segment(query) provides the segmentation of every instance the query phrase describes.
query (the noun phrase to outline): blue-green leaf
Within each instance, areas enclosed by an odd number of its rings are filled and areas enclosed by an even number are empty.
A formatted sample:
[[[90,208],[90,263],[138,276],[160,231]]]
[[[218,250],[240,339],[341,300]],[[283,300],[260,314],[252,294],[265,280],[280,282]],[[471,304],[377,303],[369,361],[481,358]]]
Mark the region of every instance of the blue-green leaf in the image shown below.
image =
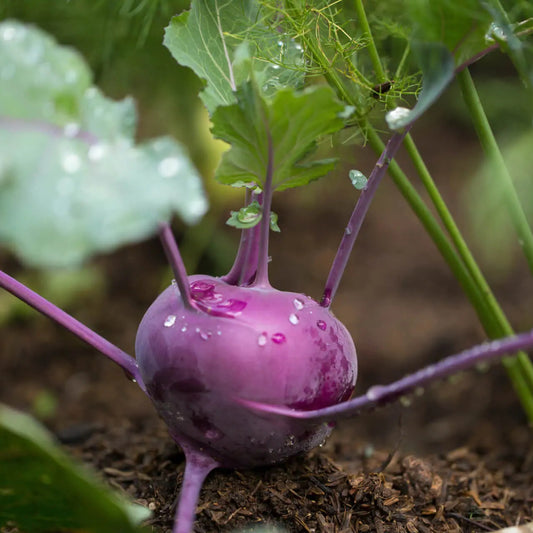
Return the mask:
[[[91,82],[91,73],[81,56],[72,49],[60,46],[41,30],[13,21],[0,23],[0,242],[11,249],[25,262],[39,266],[68,266],[83,260],[93,253],[111,250],[122,244],[137,241],[155,232],[159,222],[176,213],[187,223],[194,223],[205,213],[207,205],[199,176],[181,145],[167,136],[135,145],[136,114],[133,101],[128,98],[118,102],[106,98]]]

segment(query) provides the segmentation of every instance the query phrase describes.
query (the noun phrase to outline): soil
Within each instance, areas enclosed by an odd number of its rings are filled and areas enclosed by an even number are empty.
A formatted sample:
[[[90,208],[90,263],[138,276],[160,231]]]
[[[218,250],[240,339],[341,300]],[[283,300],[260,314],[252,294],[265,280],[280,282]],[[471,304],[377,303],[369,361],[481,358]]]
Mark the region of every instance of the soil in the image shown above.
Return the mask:
[[[217,470],[208,477],[199,502],[196,532],[222,532],[272,523],[295,533],[492,531],[533,520],[533,441],[521,408],[500,365],[493,365],[489,370],[467,372],[451,381],[433,385],[421,397],[341,423],[323,447],[275,467],[246,471]],[[31,412],[39,394],[46,390],[58,399],[59,409],[46,423],[72,455],[94,466],[109,484],[154,511],[149,524],[154,532],[171,531],[175,501],[184,470],[183,454],[173,443],[145,396],[114,365],[47,320],[35,317],[16,320],[2,330],[0,341],[0,401]],[[354,336],[360,360],[358,391],[391,380],[485,339],[474,314],[446,266],[392,184],[386,181],[370,211],[333,309]],[[356,194],[340,180],[318,183],[304,191],[289,191],[275,201],[284,232],[273,237],[271,275],[274,286],[318,296]],[[139,319],[161,288],[166,266],[157,241],[148,241],[95,261],[105,277],[107,289],[101,293],[80,295],[69,310],[73,315],[132,354],[135,332]],[[468,138],[449,125],[440,151],[429,158],[447,200],[462,220],[459,196],[463,178],[477,163]],[[527,312],[533,291],[531,278],[519,260],[505,276],[487,271],[510,319],[517,329],[532,327]],[[21,273],[13,259],[3,256],[2,263],[10,273]],[[358,155],[358,168],[369,169],[374,157]],[[198,268],[205,273],[214,267],[208,252]],[[236,233],[213,233],[211,245]],[[417,137],[423,151],[428,124]],[[223,227],[225,213],[220,215],[219,227]]]

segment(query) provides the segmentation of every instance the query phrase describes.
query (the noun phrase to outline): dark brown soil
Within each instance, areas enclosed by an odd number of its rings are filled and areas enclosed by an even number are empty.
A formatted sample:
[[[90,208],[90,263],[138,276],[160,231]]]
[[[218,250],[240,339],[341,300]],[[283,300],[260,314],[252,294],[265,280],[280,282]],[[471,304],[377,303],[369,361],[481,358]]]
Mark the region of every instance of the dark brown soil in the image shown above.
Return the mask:
[[[265,523],[278,525],[291,532],[395,532],[492,531],[533,520],[533,441],[518,402],[503,371],[497,364],[487,372],[469,372],[450,382],[436,384],[407,406],[398,405],[340,424],[323,448],[275,467],[250,471],[216,471],[210,475],[201,496],[196,526],[198,532],[229,531]],[[0,340],[0,401],[30,411],[39,393],[47,390],[58,399],[60,408],[47,423],[73,455],[94,466],[111,485],[153,509],[152,531],[169,532],[184,465],[182,453],[170,440],[147,399],[114,365],[44,319],[17,320],[2,329]],[[484,339],[475,317],[458,286],[392,184],[385,182],[365,224],[334,308],[354,336],[360,359],[359,392],[371,385],[386,382]],[[342,183],[333,187],[324,181],[309,188],[311,192],[287,192],[276,206],[285,231],[272,240],[272,283],[279,288],[303,291],[317,298],[356,194]],[[97,261],[108,283],[104,294],[80,296],[70,312],[132,354],[136,324],[161,287],[165,264],[157,242],[151,241]],[[532,327],[527,312],[533,285],[520,260],[509,274],[492,280],[507,312],[517,329]],[[466,141],[453,132],[443,153],[455,153],[458,159],[441,164],[442,154],[435,154],[433,164],[447,171],[441,187],[449,202],[456,207],[460,178],[474,165]],[[19,269],[5,256],[1,261],[15,273]],[[359,159],[356,167],[366,170],[371,160]],[[210,263],[204,258],[204,272]]]

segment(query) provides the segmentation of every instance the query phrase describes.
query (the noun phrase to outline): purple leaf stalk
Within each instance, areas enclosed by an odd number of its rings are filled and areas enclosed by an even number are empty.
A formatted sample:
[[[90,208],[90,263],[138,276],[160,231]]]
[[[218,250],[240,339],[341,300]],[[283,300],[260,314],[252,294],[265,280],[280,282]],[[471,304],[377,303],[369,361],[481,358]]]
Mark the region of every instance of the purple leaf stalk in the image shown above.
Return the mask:
[[[274,152],[270,135],[263,190],[260,196],[247,192],[246,203],[259,199],[264,214],[257,226],[243,230],[235,262],[229,273],[220,278],[202,275],[188,276],[168,222],[160,224],[159,235],[176,281],[158,296],[143,318],[137,332],[135,359],[57,307],[0,270],[0,286],[64,327],[119,365],[150,399],[168,427],[170,435],[184,449],[186,464],[173,533],[191,533],[200,490],[207,475],[217,467],[245,468],[276,463],[319,445],[331,433],[333,422],[391,402],[415,389],[480,363],[533,347],[533,331],[477,346],[429,366],[390,384],[371,387],[365,394],[350,399],[357,378],[357,361],[355,347],[347,330],[329,311],[357,236],[379,183],[400,146],[406,131],[393,135],[375,166],[351,216],[326,282],[321,303],[299,293],[279,291],[270,286],[268,275],[268,248],[273,175],[275,171]]]

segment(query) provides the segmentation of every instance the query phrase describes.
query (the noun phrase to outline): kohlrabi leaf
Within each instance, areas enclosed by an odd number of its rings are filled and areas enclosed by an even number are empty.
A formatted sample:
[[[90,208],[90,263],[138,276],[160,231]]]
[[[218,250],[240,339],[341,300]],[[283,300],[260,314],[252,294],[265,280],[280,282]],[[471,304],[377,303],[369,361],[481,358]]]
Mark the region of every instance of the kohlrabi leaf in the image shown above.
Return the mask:
[[[260,4],[257,0],[193,0],[190,10],[174,17],[166,30],[164,43],[179,63],[192,69],[207,84],[201,95],[202,100],[211,114],[219,106],[229,105],[235,102],[235,91],[240,84],[253,77],[265,94],[270,94],[279,87],[292,86],[297,87],[302,85],[304,60],[302,48],[292,40],[285,37],[267,25],[263,19]]]
[[[255,201],[250,204],[242,208],[238,211],[231,211],[230,217],[226,222],[227,225],[241,229],[248,229],[257,225],[263,217],[262,208],[259,202]],[[274,212],[271,211],[270,216],[270,228],[272,231],[279,232],[281,231],[278,224],[278,215]]]
[[[339,115],[345,107],[337,100],[333,91],[328,86],[316,86],[300,91],[288,88],[278,91],[271,99],[262,97],[254,84],[249,82],[243,85],[237,92],[238,103],[229,106],[219,107],[213,115],[213,134],[231,145],[230,149],[224,153],[216,177],[221,183],[230,184],[252,182],[262,187],[266,175],[269,156],[269,142],[272,142],[273,166],[273,190],[281,190],[306,184],[324,175],[332,169],[335,163],[334,159],[316,160],[309,160],[308,155],[314,150],[318,138],[336,131],[343,127],[344,121]]]
[[[486,4],[486,10],[490,13],[494,20],[486,35],[487,42],[495,42],[499,44],[502,51],[508,54],[521,78],[525,85],[531,90],[533,90],[533,47],[530,39],[521,40],[516,33],[523,33],[528,34],[532,31],[533,19],[529,18],[515,23],[512,22],[500,2],[493,1]],[[523,15],[533,16],[533,9],[530,5],[529,12]]]
[[[415,42],[412,43],[413,52],[417,58],[423,74],[422,84],[422,88],[416,104],[412,110],[402,107],[398,107],[386,114],[387,125],[394,130],[401,129],[421,116],[438,98],[454,77],[454,63],[453,56],[445,46],[439,43],[433,42]]]
[[[414,39],[422,41],[440,43],[454,56],[455,65],[458,65],[470,58],[480,51],[487,47],[485,36],[492,19],[491,15],[483,8],[483,3],[478,0],[427,0],[409,0],[406,4],[407,14],[411,21]]]
[[[238,211],[231,211],[230,217],[225,223],[231,226],[242,229],[247,229],[253,227],[258,224],[262,217],[262,209],[260,205],[256,200],[250,204],[242,208]]]
[[[136,525],[149,517],[150,512],[143,507],[129,503],[103,486],[86,468],[73,462],[55,444],[50,434],[32,418],[0,404],[0,528],[7,525],[16,526],[26,533],[36,533],[52,531],[81,531],[89,533],[137,533],[141,531]]]
[[[173,139],[165,137],[135,145],[136,114],[132,100],[112,101],[91,84],[91,75],[81,56],[71,49],[60,46],[41,30],[12,21],[0,23],[0,242],[16,253],[23,261],[36,266],[68,266],[81,261],[93,253],[112,250],[119,245],[140,240],[157,230],[158,223],[176,213],[187,223],[195,222],[205,213],[207,207],[199,176],[182,147]]]

